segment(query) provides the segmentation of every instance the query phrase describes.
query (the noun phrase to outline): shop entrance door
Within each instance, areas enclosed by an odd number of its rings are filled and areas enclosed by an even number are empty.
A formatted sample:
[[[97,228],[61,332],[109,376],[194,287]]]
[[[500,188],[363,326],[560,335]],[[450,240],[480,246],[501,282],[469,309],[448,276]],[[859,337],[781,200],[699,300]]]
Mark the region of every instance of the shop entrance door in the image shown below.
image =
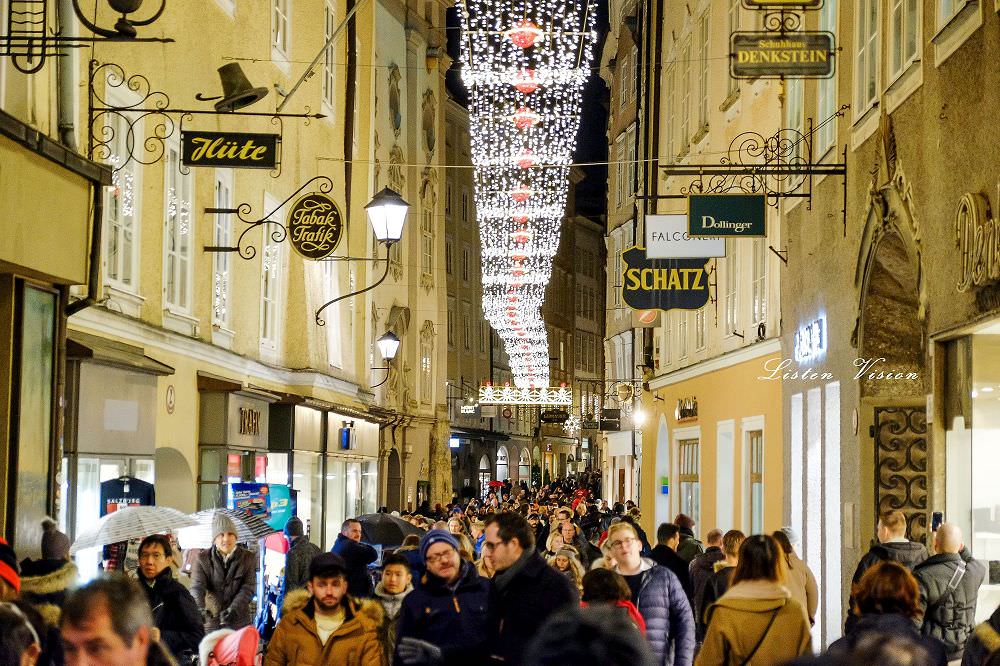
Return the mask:
[[[626,468],[618,468],[618,487],[617,502],[621,502],[623,503],[626,499],[625,495],[626,479]]]
[[[399,455],[396,449],[391,449],[388,456],[387,469],[387,507],[391,510],[401,510],[401,494],[402,482],[401,467]]]
[[[906,517],[909,539],[926,544],[928,530],[927,519],[928,497],[926,407],[875,407],[873,432],[875,443],[875,495],[877,515],[884,511],[900,509]]]

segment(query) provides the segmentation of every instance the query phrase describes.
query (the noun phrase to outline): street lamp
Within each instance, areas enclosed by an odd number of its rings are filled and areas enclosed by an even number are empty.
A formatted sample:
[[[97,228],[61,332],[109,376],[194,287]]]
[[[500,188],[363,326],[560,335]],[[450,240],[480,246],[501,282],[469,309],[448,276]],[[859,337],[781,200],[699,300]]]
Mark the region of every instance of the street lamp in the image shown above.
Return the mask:
[[[395,191],[387,187],[374,196],[365,209],[377,241],[386,246],[385,269],[382,276],[374,283],[364,288],[337,297],[323,304],[315,313],[316,325],[325,326],[325,320],[320,316],[323,310],[340,301],[363,293],[375,288],[386,279],[390,265],[389,252],[392,245],[400,240],[410,205]],[[375,263],[379,261],[376,251]],[[396,337],[396,348],[400,343]]]
[[[387,370],[386,378],[371,387],[373,389],[385,384],[389,377],[390,366],[389,364],[394,358],[400,345],[400,340],[393,332],[387,332],[375,341],[383,360],[387,363],[384,367],[373,367],[372,370]]]

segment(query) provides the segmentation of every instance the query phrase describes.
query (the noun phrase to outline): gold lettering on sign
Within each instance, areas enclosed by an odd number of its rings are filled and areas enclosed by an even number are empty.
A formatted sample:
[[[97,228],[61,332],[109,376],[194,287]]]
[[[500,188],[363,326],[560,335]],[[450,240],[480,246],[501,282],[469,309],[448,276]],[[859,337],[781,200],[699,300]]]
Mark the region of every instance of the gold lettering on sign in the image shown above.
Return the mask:
[[[987,199],[984,195],[976,193],[967,193],[962,197],[957,210],[955,222],[955,235],[956,245],[960,248],[961,272],[957,285],[958,292],[964,292],[975,286],[980,286],[1000,279],[1000,221],[992,217]],[[997,192],[1000,194],[1000,184]]]
[[[221,138],[210,139],[206,138],[193,138],[191,142],[196,147],[191,155],[191,161],[196,162],[204,158],[211,159],[234,159],[260,161],[265,158],[267,147],[255,145],[252,139],[247,139],[242,145],[234,140],[225,140]]]
[[[242,435],[259,435],[259,424],[261,413],[260,411],[247,408],[240,408],[240,424],[239,433]]]

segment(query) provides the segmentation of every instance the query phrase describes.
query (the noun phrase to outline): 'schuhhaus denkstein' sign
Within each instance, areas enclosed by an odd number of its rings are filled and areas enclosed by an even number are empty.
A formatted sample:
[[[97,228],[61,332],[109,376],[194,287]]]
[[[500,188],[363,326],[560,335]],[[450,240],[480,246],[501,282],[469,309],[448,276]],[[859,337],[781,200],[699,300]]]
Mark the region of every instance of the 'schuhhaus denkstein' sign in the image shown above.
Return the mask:
[[[775,78],[826,78],[833,75],[834,69],[835,39],[833,33],[820,31],[782,32],[737,32],[732,34],[730,40],[731,62],[731,76],[738,79]]]
[[[277,165],[280,136],[278,134],[195,131],[184,130],[181,134],[181,155],[183,165],[189,167],[217,167],[274,169]]]

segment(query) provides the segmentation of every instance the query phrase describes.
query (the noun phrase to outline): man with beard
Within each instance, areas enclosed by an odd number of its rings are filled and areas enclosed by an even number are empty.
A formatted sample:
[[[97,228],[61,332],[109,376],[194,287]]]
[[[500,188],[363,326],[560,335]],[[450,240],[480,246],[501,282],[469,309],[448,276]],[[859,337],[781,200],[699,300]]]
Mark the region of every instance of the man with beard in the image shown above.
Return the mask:
[[[310,564],[307,590],[295,590],[286,598],[282,618],[267,649],[264,666],[282,666],[300,664],[335,664],[347,666],[381,666],[384,656],[378,633],[382,617],[381,605],[371,600],[356,600],[348,596],[347,566],[343,558],[334,553],[324,553],[315,557]]]

